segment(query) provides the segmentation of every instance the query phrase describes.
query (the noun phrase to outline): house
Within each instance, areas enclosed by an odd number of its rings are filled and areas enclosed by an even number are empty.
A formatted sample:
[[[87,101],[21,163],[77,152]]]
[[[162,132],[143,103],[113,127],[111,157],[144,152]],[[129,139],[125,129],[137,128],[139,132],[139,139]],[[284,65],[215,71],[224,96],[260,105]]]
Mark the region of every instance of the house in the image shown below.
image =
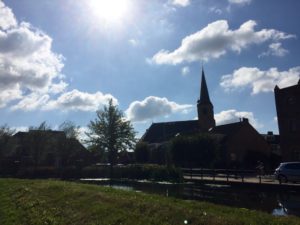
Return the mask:
[[[278,124],[280,137],[280,144],[282,152],[282,157],[283,161],[300,161],[300,81],[299,79],[298,84],[288,87],[280,89],[277,85],[274,90]]]
[[[70,166],[78,166],[86,164],[90,158],[90,154],[82,144],[76,138],[67,138],[64,132],[60,131],[44,130],[31,130],[27,132],[19,132],[9,138],[5,146],[1,146],[2,150],[1,165],[15,165],[23,167],[51,167],[60,168]]]
[[[232,123],[213,127],[208,133],[223,135],[223,139],[221,141],[221,146],[224,157],[223,166],[230,167],[254,168],[258,161],[263,161],[268,167],[269,165],[268,159],[270,155],[270,145],[266,141],[249,122],[247,118],[242,118],[240,122]]]
[[[282,151],[280,145],[280,135],[276,134],[272,134],[274,133],[272,131],[268,131],[267,134],[261,134],[262,136],[270,146],[270,167],[273,169],[277,168],[280,163],[281,161],[282,163]]]
[[[216,126],[214,115],[214,108],[210,99],[204,72],[202,68],[202,77],[201,82],[200,97],[197,102],[198,120],[178,121],[158,123],[152,123],[143,136],[142,136],[141,141],[147,143],[151,149],[159,148],[162,145],[168,142],[173,138],[179,135],[190,135],[204,133],[210,135],[215,139],[217,139],[221,147],[223,153],[222,166],[226,166],[237,165],[249,167],[261,160],[266,161],[270,154],[270,147],[266,141],[249,122],[246,118],[239,122]]]

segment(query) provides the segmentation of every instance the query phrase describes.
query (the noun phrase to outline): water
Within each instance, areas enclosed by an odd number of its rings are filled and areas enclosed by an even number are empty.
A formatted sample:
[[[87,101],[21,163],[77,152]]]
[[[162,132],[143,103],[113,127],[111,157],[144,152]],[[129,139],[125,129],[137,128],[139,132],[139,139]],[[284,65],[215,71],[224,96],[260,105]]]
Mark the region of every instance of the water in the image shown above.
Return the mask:
[[[300,193],[293,191],[258,190],[254,189],[233,187],[229,185],[209,184],[192,184],[194,183],[184,184],[156,183],[145,181],[139,181],[117,180],[112,182],[112,186],[113,188],[140,192],[151,193],[185,199],[189,199],[205,201],[223,205],[249,209],[253,209],[267,212],[274,215],[281,216],[293,215],[300,216]],[[110,181],[107,179],[86,179],[80,181],[83,182],[92,183],[104,186],[110,186]]]

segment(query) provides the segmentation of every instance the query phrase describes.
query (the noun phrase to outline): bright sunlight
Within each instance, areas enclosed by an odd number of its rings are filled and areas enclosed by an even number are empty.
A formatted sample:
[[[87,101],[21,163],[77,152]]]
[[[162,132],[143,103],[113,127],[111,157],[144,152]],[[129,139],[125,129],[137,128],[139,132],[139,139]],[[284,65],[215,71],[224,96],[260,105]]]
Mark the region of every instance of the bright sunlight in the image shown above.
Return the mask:
[[[128,14],[129,10],[129,1],[127,0],[89,0],[89,3],[92,10],[95,15],[100,18],[105,20],[107,22],[117,22],[122,19]]]

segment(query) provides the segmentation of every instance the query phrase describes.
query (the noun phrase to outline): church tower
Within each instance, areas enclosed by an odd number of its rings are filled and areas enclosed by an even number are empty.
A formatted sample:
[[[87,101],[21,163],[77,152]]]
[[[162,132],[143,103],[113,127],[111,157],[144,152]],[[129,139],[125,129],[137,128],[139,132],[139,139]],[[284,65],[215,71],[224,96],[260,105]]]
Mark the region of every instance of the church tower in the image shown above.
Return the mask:
[[[200,98],[197,102],[198,118],[200,129],[201,131],[205,132],[209,130],[211,128],[215,126],[215,123],[213,106],[210,100],[207,86],[206,82],[203,67],[202,69],[202,78],[201,83]]]

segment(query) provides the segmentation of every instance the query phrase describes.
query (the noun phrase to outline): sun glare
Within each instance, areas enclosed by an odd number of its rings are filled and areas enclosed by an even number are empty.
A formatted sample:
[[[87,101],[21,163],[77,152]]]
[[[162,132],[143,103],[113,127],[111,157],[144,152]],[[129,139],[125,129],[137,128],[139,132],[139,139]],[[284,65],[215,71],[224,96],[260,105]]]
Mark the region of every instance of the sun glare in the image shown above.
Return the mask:
[[[128,13],[129,9],[129,1],[127,0],[89,0],[89,3],[93,13],[98,17],[101,19],[103,19],[107,22],[116,22],[123,19]]]

